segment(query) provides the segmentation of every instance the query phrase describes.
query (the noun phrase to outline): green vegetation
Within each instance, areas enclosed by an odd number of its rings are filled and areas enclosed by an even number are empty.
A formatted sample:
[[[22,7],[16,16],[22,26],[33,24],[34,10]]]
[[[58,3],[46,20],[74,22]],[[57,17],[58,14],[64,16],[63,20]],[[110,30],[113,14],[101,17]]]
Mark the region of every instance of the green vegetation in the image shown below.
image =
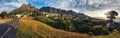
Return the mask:
[[[1,12],[0,17],[4,18],[3,19],[7,17],[7,13],[8,12],[5,11]]]
[[[87,35],[83,34],[79,34],[68,32],[62,30],[58,30],[51,27],[50,26],[40,22],[30,19],[20,19],[19,23],[18,30],[16,38],[86,38]]]
[[[120,26],[117,26],[118,27],[114,29],[108,28],[106,27],[106,23],[107,24],[105,20],[98,19],[92,18],[86,15],[79,13],[77,13],[71,10],[68,11],[64,10],[57,9],[49,7],[44,7],[40,9],[39,10],[29,4],[27,5],[25,4],[23,5],[19,8],[12,11],[8,13],[5,11],[1,12],[0,14],[0,18],[6,19],[7,17],[7,19],[10,18],[10,19],[18,17],[15,15],[21,15],[21,18],[18,25],[18,30],[16,38],[91,38],[89,37],[94,38],[120,38]],[[27,17],[29,18],[24,18],[24,16]],[[28,17],[32,17],[32,19],[30,18]],[[118,24],[120,25],[120,23]],[[82,33],[84,34],[81,34]]]
[[[42,22],[54,28],[59,29],[60,29],[71,32],[83,33],[91,35],[107,35],[113,32],[114,29],[110,29],[106,27],[105,28],[106,24],[104,21],[100,21],[96,22],[90,21],[93,19],[81,19],[76,21],[76,20],[71,19],[67,19],[61,16],[45,17],[47,16],[43,14],[36,10],[32,11],[32,12],[27,14],[26,12],[25,15],[32,16],[34,19],[35,17],[35,20]],[[2,12],[0,15],[2,18],[15,18],[15,16],[13,15],[19,14],[23,14],[21,13],[12,13]],[[116,29],[118,29],[116,30],[120,32],[120,28],[118,27],[120,27],[119,25]],[[24,23],[20,23],[22,24],[26,27],[29,27],[24,24]],[[31,30],[31,28],[26,29],[29,30]],[[54,18],[58,17],[57,18],[57,19]],[[60,15],[61,15],[61,14],[60,13]],[[31,23],[31,25],[32,25],[32,24]],[[21,26],[21,28],[22,28],[22,27]],[[38,28],[37,27],[37,29],[38,29]],[[26,32],[27,32],[27,31],[26,30]],[[33,31],[33,33],[34,33],[34,32]]]
[[[56,17],[47,17],[43,15],[44,16],[38,17],[40,18],[35,18],[35,20],[40,21],[49,25],[55,28],[60,29],[67,31],[74,32],[84,33],[87,34],[85,33],[92,35],[90,34],[95,35],[108,35],[108,34],[113,32],[114,29],[111,29],[106,27],[106,23],[103,21],[96,22],[95,20],[95,22],[91,21],[93,19],[86,19],[79,21],[80,20],[76,21],[71,19],[66,19],[60,16],[59,15],[57,19],[53,19]]]
[[[90,36],[93,38],[120,38],[119,34],[120,36],[120,34],[116,29],[108,35],[100,36]]]
[[[4,11],[0,13],[0,17],[3,19],[10,18],[16,18],[15,15],[17,14],[12,13],[8,13],[5,11]]]

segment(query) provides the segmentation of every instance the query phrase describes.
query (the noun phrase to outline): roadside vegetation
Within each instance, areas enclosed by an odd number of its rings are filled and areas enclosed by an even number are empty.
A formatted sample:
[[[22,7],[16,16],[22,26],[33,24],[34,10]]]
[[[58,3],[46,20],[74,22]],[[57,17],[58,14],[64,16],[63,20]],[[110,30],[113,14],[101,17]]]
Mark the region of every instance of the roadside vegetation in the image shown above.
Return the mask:
[[[20,19],[18,27],[18,30],[16,38],[84,38],[89,37],[85,34],[79,34],[65,31],[61,30],[59,30],[55,29],[48,25],[41,22],[36,21],[31,19]]]
[[[73,32],[69,32],[62,30],[51,27],[51,26],[39,21],[36,21],[30,18],[23,18],[25,19],[20,19],[18,27],[18,30],[16,38],[91,38],[89,37],[94,38],[119,38],[120,36],[119,37],[120,34],[118,30],[117,29],[113,30],[114,31],[109,33],[111,34],[106,35],[98,35],[98,36],[86,34],[77,33]],[[96,31],[105,33],[102,31],[98,31],[103,28],[99,26],[97,26],[93,27],[97,29],[93,29]],[[105,30],[105,29],[104,28],[104,30]]]
[[[68,19],[61,17],[56,18],[58,19],[54,19],[54,17],[48,17],[42,16],[38,18],[35,18],[35,20],[45,23],[49,25],[54,28],[59,29],[61,29],[67,31],[81,33],[88,34],[92,35],[90,34],[95,35],[107,35],[112,31],[109,31],[109,29],[105,27],[105,23],[103,21],[99,22],[94,22],[90,21],[93,19],[86,19],[79,21],[81,20],[75,21],[77,20]]]

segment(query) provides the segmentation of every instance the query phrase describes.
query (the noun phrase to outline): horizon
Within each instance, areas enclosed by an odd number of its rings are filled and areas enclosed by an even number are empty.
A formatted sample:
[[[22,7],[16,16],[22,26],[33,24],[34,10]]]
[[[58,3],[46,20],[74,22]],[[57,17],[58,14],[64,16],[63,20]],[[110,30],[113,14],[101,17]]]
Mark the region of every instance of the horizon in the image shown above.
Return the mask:
[[[17,8],[18,8],[23,4],[31,4],[37,8],[39,9],[39,8],[47,6],[53,7],[65,10],[72,10],[79,13],[82,13],[91,17],[105,17],[104,13],[109,12],[107,11],[113,10],[117,11],[119,14],[119,6],[120,4],[118,4],[120,1],[118,0],[98,0],[96,1],[92,0],[94,1],[88,0],[67,0],[69,1],[65,0],[1,0],[0,3],[1,4],[0,7],[1,7],[0,12],[5,11],[9,12]],[[113,3],[112,4],[112,5],[109,4]],[[120,16],[120,15],[118,16],[119,18]],[[97,4],[94,4],[95,3]],[[113,7],[110,7],[111,6]]]

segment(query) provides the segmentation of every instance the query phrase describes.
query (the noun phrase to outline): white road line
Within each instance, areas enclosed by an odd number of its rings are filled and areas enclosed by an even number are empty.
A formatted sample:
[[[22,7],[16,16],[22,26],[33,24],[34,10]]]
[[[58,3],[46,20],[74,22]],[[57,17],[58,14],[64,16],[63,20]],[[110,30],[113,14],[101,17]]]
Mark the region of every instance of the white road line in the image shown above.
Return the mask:
[[[6,30],[4,34],[3,32],[3,34],[0,38],[3,38],[12,28],[13,27],[17,27],[18,20],[17,20],[14,22],[13,23],[11,26],[12,27],[9,27],[7,31]]]

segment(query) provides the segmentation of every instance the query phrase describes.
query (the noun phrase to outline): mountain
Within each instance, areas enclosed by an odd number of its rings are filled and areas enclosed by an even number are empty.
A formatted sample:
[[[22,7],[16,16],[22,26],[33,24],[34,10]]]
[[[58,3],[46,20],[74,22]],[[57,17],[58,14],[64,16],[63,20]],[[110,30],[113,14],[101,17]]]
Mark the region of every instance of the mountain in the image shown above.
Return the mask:
[[[11,12],[19,12],[17,13],[22,12],[30,12],[35,10],[39,10],[30,4],[23,4],[21,7],[14,10]]]
[[[43,7],[38,10],[41,12],[54,12],[64,14],[72,14],[77,13],[71,10],[67,11],[65,10],[57,9],[53,7]]]
[[[65,10],[59,9],[52,7],[43,7],[38,10],[41,12],[45,12],[54,13],[67,14],[68,16],[68,14],[73,16],[82,17],[88,17],[88,16],[82,13],[77,13],[71,10]]]

